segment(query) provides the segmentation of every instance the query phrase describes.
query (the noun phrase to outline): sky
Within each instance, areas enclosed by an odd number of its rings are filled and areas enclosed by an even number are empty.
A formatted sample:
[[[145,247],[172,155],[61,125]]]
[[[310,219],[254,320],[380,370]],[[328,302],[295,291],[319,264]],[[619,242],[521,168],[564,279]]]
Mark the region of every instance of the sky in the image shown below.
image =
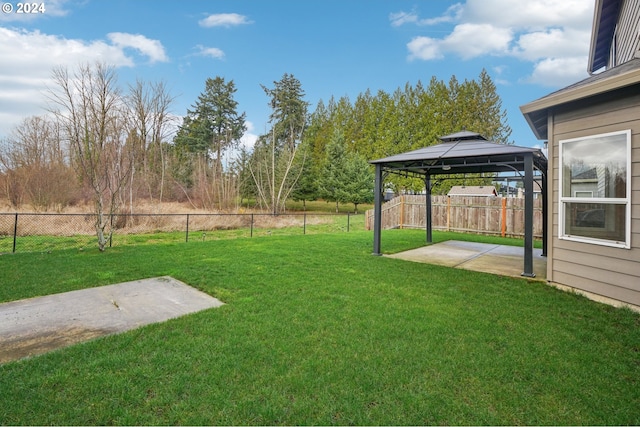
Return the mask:
[[[206,79],[219,76],[235,84],[239,112],[246,112],[248,129],[242,143],[251,146],[257,135],[267,132],[270,110],[262,85],[270,88],[287,73],[299,79],[311,112],[319,102],[348,96],[352,103],[361,92],[383,90],[389,93],[420,81],[426,86],[433,77],[448,82],[453,75],[460,81],[477,79],[484,68],[495,82],[516,145],[540,147],[518,107],[587,77],[587,62],[595,0],[195,0],[191,1],[147,0],[48,0],[29,4],[30,14],[22,4],[0,1],[0,140],[27,116],[47,114],[46,90],[53,87],[51,72],[60,65],[72,71],[81,65],[103,62],[116,68],[122,88],[140,79],[149,82],[164,82],[175,99],[170,111],[179,121],[204,89]]]

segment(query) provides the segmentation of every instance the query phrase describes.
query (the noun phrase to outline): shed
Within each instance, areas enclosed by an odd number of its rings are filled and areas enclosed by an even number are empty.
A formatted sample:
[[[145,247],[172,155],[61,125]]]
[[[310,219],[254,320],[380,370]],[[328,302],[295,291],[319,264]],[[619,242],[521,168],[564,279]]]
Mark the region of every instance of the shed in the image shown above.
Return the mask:
[[[452,186],[447,195],[450,196],[468,196],[485,197],[498,196],[495,187],[491,186],[462,186]]]

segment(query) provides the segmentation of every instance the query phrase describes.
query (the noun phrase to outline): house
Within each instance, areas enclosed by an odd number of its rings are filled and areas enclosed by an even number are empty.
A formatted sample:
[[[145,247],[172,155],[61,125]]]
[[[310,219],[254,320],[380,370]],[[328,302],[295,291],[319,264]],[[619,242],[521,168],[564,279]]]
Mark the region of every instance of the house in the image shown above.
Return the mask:
[[[498,196],[495,187],[491,186],[452,186],[450,190],[447,194],[449,196],[472,196],[483,197]]]
[[[590,297],[616,304],[622,303],[640,308],[640,0],[596,0],[588,68],[591,77],[522,106],[521,110],[538,140],[548,140],[548,218],[547,278],[551,283],[579,291]]]

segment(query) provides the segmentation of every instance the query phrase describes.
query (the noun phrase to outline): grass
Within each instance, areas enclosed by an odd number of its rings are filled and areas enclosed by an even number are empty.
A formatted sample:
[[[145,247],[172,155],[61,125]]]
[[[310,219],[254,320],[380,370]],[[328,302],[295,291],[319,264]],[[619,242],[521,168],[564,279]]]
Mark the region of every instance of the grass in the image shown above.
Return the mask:
[[[640,424],[640,315],[629,310],[615,309],[536,282],[373,256],[371,232],[358,232],[288,236],[167,244],[114,247],[104,254],[93,250],[0,256],[0,302],[168,274],[225,301],[225,306],[0,366],[0,424],[180,424],[397,425],[456,424],[531,425]],[[389,253],[422,245],[424,231],[392,230],[383,233],[382,248]],[[452,234],[434,232],[435,241],[447,240]],[[472,235],[456,235],[460,238],[480,239]]]

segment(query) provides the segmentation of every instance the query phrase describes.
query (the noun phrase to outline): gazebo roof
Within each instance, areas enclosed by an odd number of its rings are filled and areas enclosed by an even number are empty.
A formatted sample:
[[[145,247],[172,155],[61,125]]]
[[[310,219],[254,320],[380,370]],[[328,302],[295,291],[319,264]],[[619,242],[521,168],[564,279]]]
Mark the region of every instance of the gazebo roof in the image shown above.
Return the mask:
[[[512,145],[500,144],[488,140],[478,133],[464,131],[441,137],[442,143],[380,159],[370,161],[371,164],[381,164],[385,170],[394,170],[409,171],[414,173],[434,175],[441,174],[494,172],[522,170],[523,154],[532,153],[535,167],[541,170],[546,170],[546,158],[540,149]]]
[[[614,97],[620,92],[627,94],[633,91],[637,92],[640,85],[640,58],[635,58],[626,62],[554,92],[520,107],[522,113],[529,124],[537,139],[543,140],[548,138],[548,114],[550,110],[559,108],[561,106],[569,106],[575,103],[585,105],[597,97],[606,96]]]

